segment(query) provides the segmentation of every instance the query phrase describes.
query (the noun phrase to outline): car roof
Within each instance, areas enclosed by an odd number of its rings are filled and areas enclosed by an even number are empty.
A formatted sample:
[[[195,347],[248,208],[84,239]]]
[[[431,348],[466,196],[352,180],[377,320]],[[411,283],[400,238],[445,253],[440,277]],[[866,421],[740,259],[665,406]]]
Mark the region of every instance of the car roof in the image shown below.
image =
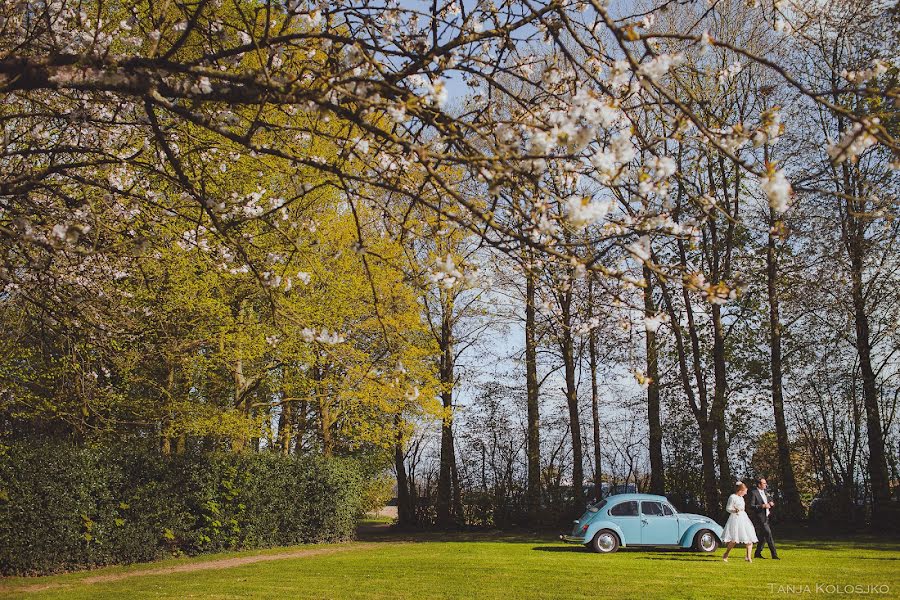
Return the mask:
[[[636,500],[659,501],[668,503],[668,499],[664,496],[640,493],[624,493],[620,494],[609,495],[605,500],[611,501],[632,500]]]

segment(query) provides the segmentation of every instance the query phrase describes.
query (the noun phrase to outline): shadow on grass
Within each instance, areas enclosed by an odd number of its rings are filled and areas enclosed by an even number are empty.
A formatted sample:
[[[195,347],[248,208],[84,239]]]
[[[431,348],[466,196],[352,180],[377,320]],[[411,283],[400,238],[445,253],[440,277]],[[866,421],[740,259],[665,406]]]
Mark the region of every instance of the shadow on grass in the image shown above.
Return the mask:
[[[811,550],[820,551],[832,551],[853,549],[871,551],[878,551],[900,553],[900,544],[890,540],[876,539],[859,539],[837,540],[822,541],[810,540],[791,540],[784,542],[775,541],[779,549],[802,551],[807,551]]]
[[[619,548],[618,554],[628,554],[645,559],[650,560],[687,561],[708,562],[714,557],[710,556],[705,557],[696,553],[686,550],[678,548],[661,548],[649,550],[645,548]],[[564,546],[536,546],[531,549],[535,551],[555,553],[573,553],[594,554],[590,549],[575,545],[566,545]]]
[[[717,561],[710,558],[705,558],[685,556],[680,557],[674,556],[646,556],[641,558],[645,560],[657,560],[681,562],[701,562],[708,563]]]
[[[467,530],[447,531],[420,529],[399,529],[395,526],[379,525],[367,525],[357,529],[357,538],[362,541],[381,542],[499,542],[522,543],[550,543],[556,539],[558,534],[538,531]]]
[[[647,560],[660,560],[682,562],[710,562],[718,559],[717,553],[703,554],[688,549],[678,548],[656,548],[652,550],[637,548],[623,550],[628,551],[634,554],[641,554],[640,558]]]
[[[592,553],[589,549],[579,545],[564,544],[558,541],[558,529],[523,530],[476,530],[441,531],[422,529],[401,529],[385,524],[366,523],[358,532],[358,540],[373,542],[438,543],[472,543],[470,542],[533,544],[532,551],[559,553]],[[900,560],[900,543],[885,537],[862,534],[857,536],[811,537],[788,537],[776,540],[779,550],[784,552],[833,551],[861,550],[895,553],[898,557],[857,557],[866,560]],[[645,558],[659,560],[709,560],[702,555],[689,550],[677,548],[621,548],[619,552],[643,554]]]

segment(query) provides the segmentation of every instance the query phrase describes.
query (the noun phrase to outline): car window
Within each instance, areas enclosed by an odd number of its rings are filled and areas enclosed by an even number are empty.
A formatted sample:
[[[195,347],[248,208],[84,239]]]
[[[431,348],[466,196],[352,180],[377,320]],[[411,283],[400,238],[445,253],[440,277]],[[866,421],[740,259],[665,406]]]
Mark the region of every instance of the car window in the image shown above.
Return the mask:
[[[674,514],[674,510],[667,504],[663,504],[663,509],[665,516],[673,516]]]
[[[615,506],[610,510],[609,514],[613,516],[638,516],[638,506],[636,501],[630,501],[621,503]]]
[[[657,502],[641,502],[641,511],[643,515],[650,516],[663,516],[663,511],[661,503]]]

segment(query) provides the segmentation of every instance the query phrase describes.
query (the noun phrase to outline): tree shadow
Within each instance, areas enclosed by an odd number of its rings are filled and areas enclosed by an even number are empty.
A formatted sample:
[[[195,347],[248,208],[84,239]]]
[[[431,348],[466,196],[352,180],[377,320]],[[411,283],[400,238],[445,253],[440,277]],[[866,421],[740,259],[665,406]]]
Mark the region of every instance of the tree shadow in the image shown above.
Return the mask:
[[[468,542],[533,544],[534,551],[563,553],[580,552],[591,554],[591,550],[579,544],[565,544],[558,540],[558,528],[505,530],[475,529],[440,530],[421,528],[402,529],[387,523],[364,523],[358,528],[357,539],[368,542],[443,543],[450,542]],[[806,539],[786,538],[776,541],[779,551],[785,553],[816,551],[876,550],[882,552],[895,553],[900,552],[900,545],[892,538],[869,536],[845,539],[835,538]],[[664,560],[708,560],[704,556],[687,549],[672,547],[624,547],[617,552],[640,554],[649,559]],[[857,557],[867,560],[900,560],[895,557]]]
[[[435,542],[499,542],[522,543],[549,543],[556,535],[548,535],[544,532],[489,530],[485,529],[451,530],[400,528],[389,524],[385,525],[357,527],[357,539],[369,542],[416,542],[420,543]]]
[[[661,548],[648,551],[646,548],[626,548],[618,549],[617,554],[627,554],[637,556],[647,560],[693,561],[704,562],[710,562],[713,558],[712,556],[704,557],[681,548]],[[552,546],[546,545],[544,546],[535,546],[531,549],[535,551],[558,553],[577,553],[594,554],[590,549],[577,545],[566,545]]]
[[[649,551],[636,548],[630,550],[636,553],[641,552],[643,560],[655,560],[678,561],[684,562],[688,561],[693,562],[713,562],[719,558],[717,553],[702,554],[685,548],[657,548]]]
[[[801,552],[811,550],[820,551],[859,550],[893,552],[900,552],[900,545],[893,541],[871,540],[855,540],[822,542],[810,541],[779,543],[776,539],[776,545],[780,551],[783,549],[791,551],[796,551]]]
[[[642,557],[646,560],[659,560],[681,562],[702,562],[706,563],[717,562],[717,560],[710,557],[706,558],[686,556],[679,557],[673,556],[648,556]]]

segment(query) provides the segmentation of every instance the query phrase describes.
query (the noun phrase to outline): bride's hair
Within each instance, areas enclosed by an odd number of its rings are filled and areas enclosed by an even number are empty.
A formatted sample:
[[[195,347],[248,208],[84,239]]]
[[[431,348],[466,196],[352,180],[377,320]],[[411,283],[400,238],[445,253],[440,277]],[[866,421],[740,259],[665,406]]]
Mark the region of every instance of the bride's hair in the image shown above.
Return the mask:
[[[741,481],[737,481],[735,485],[735,493],[739,492],[742,489],[747,489],[747,486]]]

